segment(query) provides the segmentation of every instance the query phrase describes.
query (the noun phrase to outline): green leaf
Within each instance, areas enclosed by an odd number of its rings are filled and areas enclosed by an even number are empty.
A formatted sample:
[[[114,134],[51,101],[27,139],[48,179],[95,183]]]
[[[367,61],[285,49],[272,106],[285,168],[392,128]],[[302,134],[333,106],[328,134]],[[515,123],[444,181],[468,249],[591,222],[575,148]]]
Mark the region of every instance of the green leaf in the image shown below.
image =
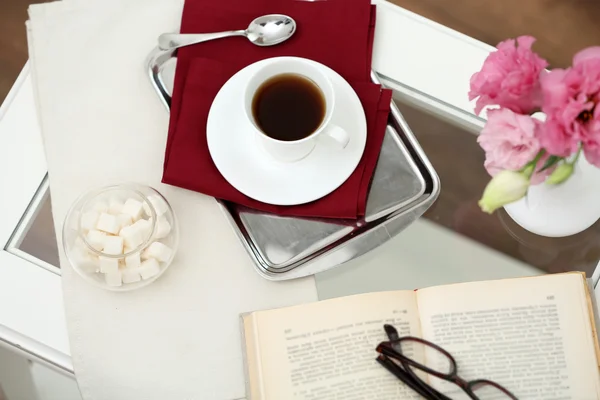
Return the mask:
[[[541,172],[547,169],[552,167],[562,160],[564,158],[557,156],[551,155],[546,161],[542,168],[537,172]]]

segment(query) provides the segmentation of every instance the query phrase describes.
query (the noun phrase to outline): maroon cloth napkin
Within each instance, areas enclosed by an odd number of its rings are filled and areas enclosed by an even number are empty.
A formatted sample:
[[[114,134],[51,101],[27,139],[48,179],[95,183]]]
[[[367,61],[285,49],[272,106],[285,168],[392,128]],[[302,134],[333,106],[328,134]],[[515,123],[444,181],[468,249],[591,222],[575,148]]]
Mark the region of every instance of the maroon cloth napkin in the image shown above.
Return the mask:
[[[273,47],[257,47],[240,37],[217,40],[179,50],[164,168],[163,182],[196,191],[253,208],[281,215],[354,219],[364,214],[370,181],[374,171],[383,139],[390,107],[391,93],[370,82],[371,60],[375,15],[375,9],[368,0],[336,0],[313,2],[283,0],[275,3],[270,0],[225,0],[216,4],[197,0],[187,0],[184,7],[181,33],[212,32],[244,28],[252,19],[263,14],[278,13],[290,15],[298,24],[297,32],[290,40]],[[206,139],[206,121],[212,101],[223,84],[236,72],[254,62],[276,56],[297,56],[312,59],[329,66],[348,80],[360,99],[366,115],[368,135],[366,148],[358,167],[347,181],[331,194],[311,203],[294,206],[276,206],[259,202],[249,198],[232,187],[217,170],[210,157]]]

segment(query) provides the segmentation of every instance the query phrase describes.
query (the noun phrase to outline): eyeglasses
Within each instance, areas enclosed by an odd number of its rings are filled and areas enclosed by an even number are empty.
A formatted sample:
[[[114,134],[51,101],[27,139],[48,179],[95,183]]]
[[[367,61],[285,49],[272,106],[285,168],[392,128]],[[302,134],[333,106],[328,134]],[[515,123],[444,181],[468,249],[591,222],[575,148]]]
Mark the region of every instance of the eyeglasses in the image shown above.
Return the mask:
[[[467,381],[457,376],[457,365],[455,360],[447,351],[431,342],[418,338],[410,336],[399,337],[397,330],[392,325],[383,325],[389,340],[378,345],[376,350],[379,354],[377,361],[384,367],[417,393],[429,400],[453,400],[449,397],[439,392],[421,377],[430,382],[436,378],[454,384],[464,391],[473,400],[518,400],[512,393],[497,383],[483,379]],[[426,359],[425,365],[415,361],[412,357],[418,353],[422,354],[422,358]]]

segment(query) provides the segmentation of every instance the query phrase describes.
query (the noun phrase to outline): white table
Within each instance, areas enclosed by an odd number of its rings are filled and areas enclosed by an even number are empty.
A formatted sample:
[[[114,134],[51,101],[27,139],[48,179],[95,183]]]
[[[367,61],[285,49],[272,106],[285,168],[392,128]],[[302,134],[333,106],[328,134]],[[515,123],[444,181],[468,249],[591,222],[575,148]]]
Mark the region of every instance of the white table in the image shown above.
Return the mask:
[[[52,248],[53,238],[45,177],[46,169],[28,69],[26,65],[0,110],[0,276],[0,344],[68,374],[72,374],[56,251]],[[594,271],[594,284],[599,279],[600,271],[592,265],[600,259],[595,233],[585,236],[586,249],[574,248],[568,238],[551,241],[532,237],[519,230],[504,216],[498,217],[510,233],[490,231],[510,238],[507,247],[515,246],[518,260],[477,242],[487,243],[485,237],[470,239],[460,233],[475,237],[468,227],[469,217],[474,211],[471,199],[464,209],[449,210],[456,215],[457,223],[444,222],[450,212],[434,206],[426,219],[421,219],[393,240],[365,256],[333,270],[317,275],[315,280],[320,299],[367,291],[421,287],[454,282],[540,274],[542,265],[552,269],[555,261],[570,269]],[[431,143],[430,130],[445,129],[458,140],[475,143],[475,136],[484,122],[472,114],[473,105],[467,99],[469,77],[477,70],[492,47],[391,4],[383,2],[379,4],[373,68],[385,78],[384,83],[395,90],[395,99],[420,141]],[[572,254],[588,249],[592,254],[582,262]],[[434,166],[439,170],[435,157],[428,153]],[[442,181],[442,202],[445,191],[443,173]],[[430,252],[432,242],[439,251]]]

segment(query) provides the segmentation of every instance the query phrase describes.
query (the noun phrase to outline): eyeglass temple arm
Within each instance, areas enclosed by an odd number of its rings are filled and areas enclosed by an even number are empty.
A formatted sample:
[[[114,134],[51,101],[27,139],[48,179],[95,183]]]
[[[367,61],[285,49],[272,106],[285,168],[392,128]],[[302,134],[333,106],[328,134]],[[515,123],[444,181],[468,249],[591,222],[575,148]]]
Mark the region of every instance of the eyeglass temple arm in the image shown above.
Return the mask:
[[[422,396],[429,400],[452,400],[452,399],[439,392],[429,385],[421,382],[412,371],[406,371],[399,366],[384,354],[379,354],[376,360],[390,372],[400,380]]]
[[[409,366],[402,362],[402,364],[406,369],[406,374],[415,381],[425,386],[424,391],[428,394],[427,398],[434,400],[453,400],[442,393],[441,393],[435,389],[427,383],[422,382],[416,374]]]
[[[416,381],[408,374],[392,361],[383,355],[379,355],[376,360],[379,363],[397,378],[416,392],[425,398],[429,400],[446,400],[442,398],[432,397],[430,392],[429,392],[417,381]]]
[[[387,324],[385,324],[384,327],[384,329],[390,341],[394,341],[399,339],[399,335],[395,327],[391,325]]]

